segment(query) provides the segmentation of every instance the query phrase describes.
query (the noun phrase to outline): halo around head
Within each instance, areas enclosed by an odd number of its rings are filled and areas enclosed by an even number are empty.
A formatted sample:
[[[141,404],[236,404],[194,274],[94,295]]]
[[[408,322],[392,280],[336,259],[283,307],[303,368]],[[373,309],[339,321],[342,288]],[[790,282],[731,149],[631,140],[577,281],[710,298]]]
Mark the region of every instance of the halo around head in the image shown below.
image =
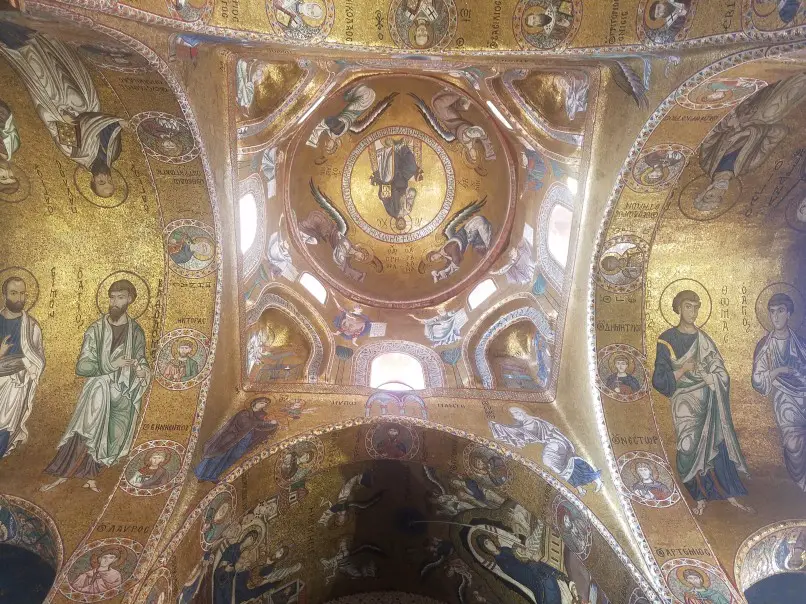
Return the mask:
[[[755,307],[756,317],[759,322],[767,332],[771,332],[773,328],[769,318],[768,309],[768,303],[771,297],[776,294],[785,294],[789,296],[793,302],[794,306],[794,311],[790,318],[789,325],[791,329],[796,330],[802,326],[806,312],[806,299],[800,291],[791,284],[784,282],[776,282],[765,287],[760,293],[756,300]]]
[[[0,285],[10,278],[17,278],[23,280],[26,285],[26,291],[27,295],[26,302],[24,309],[26,312],[30,312],[37,302],[39,295],[39,285],[37,280],[30,271],[22,267],[12,266],[0,270]],[[0,306],[2,306],[2,300],[0,300]]]
[[[712,208],[704,204],[700,197],[711,183],[711,179],[704,173],[683,185],[678,198],[678,202],[681,212],[689,219],[701,221],[713,220],[728,212],[738,201],[742,192],[742,182],[740,177],[733,177],[729,182],[722,201],[716,206]]]
[[[24,200],[30,195],[31,189],[30,181],[26,173],[22,167],[12,163],[11,167],[12,175],[16,178],[18,186],[16,190],[12,192],[6,192],[0,191],[0,202],[11,203],[18,203]]]
[[[609,355],[607,361],[607,365],[610,373],[616,373],[617,371],[615,365],[616,359],[623,358],[628,362],[627,373],[630,374],[635,374],[636,368],[635,359],[628,353],[620,351],[616,351]]]
[[[670,282],[663,291],[659,300],[659,309],[665,321],[671,326],[677,326],[679,322],[679,316],[674,311],[672,307],[673,301],[676,295],[682,291],[687,290],[691,290],[698,294],[701,304],[696,324],[698,328],[706,324],[710,317],[712,310],[712,303],[710,295],[707,289],[698,281],[688,278],[683,278]]]
[[[92,179],[92,175],[88,170],[81,166],[77,166],[73,178],[75,186],[84,199],[95,206],[103,208],[114,208],[120,206],[127,200],[129,191],[128,183],[125,178],[116,168],[112,167],[111,172],[113,181],[115,184],[115,192],[109,197],[102,197],[96,194],[93,191],[90,185]]]
[[[707,588],[710,587],[711,581],[710,577],[706,571],[689,566],[682,566],[677,568],[676,572],[676,576],[682,585],[691,585],[685,577],[685,574],[692,573],[696,573],[702,580],[703,587]]]
[[[115,281],[125,279],[131,282],[134,286],[137,292],[137,298],[131,303],[127,312],[130,318],[135,320],[142,316],[148,307],[150,302],[150,289],[146,281],[136,273],[124,270],[111,273],[100,282],[96,295],[96,303],[98,311],[102,314],[108,312],[108,289]]]
[[[180,336],[174,340],[171,344],[171,352],[173,357],[175,358],[179,356],[179,353],[178,349],[180,345],[185,344],[189,345],[191,349],[190,357],[195,357],[198,351],[199,347],[198,342],[194,339],[188,336]]]

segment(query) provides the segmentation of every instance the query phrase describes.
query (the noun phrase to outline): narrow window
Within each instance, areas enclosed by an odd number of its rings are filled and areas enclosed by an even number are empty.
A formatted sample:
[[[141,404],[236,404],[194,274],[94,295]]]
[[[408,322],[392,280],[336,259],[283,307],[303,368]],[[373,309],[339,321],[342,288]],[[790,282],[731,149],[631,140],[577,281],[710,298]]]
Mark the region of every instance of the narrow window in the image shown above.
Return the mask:
[[[387,390],[420,390],[425,388],[425,379],[423,369],[419,361],[408,354],[392,352],[380,355],[372,360],[370,372],[370,387]]]
[[[475,309],[491,296],[497,289],[493,279],[488,278],[477,285],[468,296],[468,303],[471,310]]]
[[[323,284],[314,276],[306,272],[302,274],[299,280],[300,284],[316,299],[322,304],[324,305],[327,298],[327,292]]]
[[[246,253],[250,248],[254,242],[257,234],[257,207],[255,198],[252,193],[248,193],[240,198],[239,203],[240,248],[242,253]]]

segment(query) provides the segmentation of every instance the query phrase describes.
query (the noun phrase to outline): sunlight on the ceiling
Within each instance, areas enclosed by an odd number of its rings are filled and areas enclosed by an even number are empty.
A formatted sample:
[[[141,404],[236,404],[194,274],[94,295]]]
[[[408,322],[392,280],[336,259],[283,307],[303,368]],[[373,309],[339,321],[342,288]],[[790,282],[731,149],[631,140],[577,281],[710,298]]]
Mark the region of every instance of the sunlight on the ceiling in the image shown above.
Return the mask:
[[[475,309],[492,295],[497,289],[497,288],[493,279],[488,278],[477,285],[468,296],[468,303],[471,310]]]
[[[423,369],[419,361],[412,356],[402,353],[391,352],[380,355],[372,361],[370,376],[370,387],[386,390],[420,390],[425,388],[425,379]]]
[[[306,272],[301,275],[299,282],[314,298],[324,305],[327,299],[327,292],[323,284],[314,276]]]
[[[571,226],[573,214],[568,208],[558,204],[552,209],[549,217],[548,226],[549,230],[547,240],[548,251],[555,261],[563,267],[566,266],[571,234]]]
[[[248,193],[240,198],[239,203],[240,250],[243,253],[250,249],[257,235],[257,207],[255,198],[252,193]]]
[[[566,184],[568,188],[573,195],[576,195],[578,191],[578,182],[576,178],[570,176],[566,178]]]
[[[506,128],[511,130],[513,128],[509,122],[495,105],[491,101],[487,100],[486,103],[489,108],[495,116]]]

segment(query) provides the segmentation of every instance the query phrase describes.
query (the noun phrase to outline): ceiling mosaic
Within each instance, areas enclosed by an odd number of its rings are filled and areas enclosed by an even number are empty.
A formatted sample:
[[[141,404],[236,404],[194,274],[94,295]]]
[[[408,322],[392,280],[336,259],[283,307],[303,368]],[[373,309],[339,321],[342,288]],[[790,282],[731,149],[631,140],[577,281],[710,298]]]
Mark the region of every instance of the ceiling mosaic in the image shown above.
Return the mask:
[[[0,12],[0,205],[5,235],[0,276],[0,601],[245,604],[387,602],[605,604],[756,604],[798,602],[806,588],[804,271],[806,219],[802,140],[806,6],[801,0],[621,0],[607,4],[574,0],[391,0],[382,6],[359,0],[169,0],[27,0]]]

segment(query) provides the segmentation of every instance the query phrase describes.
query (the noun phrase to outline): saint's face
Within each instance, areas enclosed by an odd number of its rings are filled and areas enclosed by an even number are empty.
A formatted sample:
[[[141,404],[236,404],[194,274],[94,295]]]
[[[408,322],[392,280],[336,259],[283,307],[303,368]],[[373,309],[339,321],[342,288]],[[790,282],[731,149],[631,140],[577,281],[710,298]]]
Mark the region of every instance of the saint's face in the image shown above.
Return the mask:
[[[93,175],[92,179],[93,181],[96,194],[105,198],[111,197],[115,191],[115,186],[111,176],[112,175],[102,173]]]
[[[620,359],[615,362],[615,366],[618,373],[621,374],[625,374],[627,371],[628,365],[627,361],[623,359]]]
[[[770,320],[775,330],[783,330],[787,328],[790,316],[790,313],[785,305],[778,305],[774,306],[771,306],[768,310]]]
[[[5,295],[5,307],[10,311],[16,313],[21,312],[24,308],[27,297],[26,285],[24,281],[18,280],[8,282]]]
[[[695,573],[685,574],[685,577],[689,583],[693,588],[698,588],[702,587],[703,583],[702,579],[699,574]]]
[[[682,321],[688,324],[694,324],[697,318],[700,306],[699,302],[687,300],[681,304],[681,312],[680,314]]]
[[[124,314],[132,300],[130,294],[126,291],[112,291],[109,295],[109,313],[114,319],[118,318]]]
[[[112,553],[108,553],[103,555],[99,558],[99,566],[107,568],[113,563],[117,560],[117,556]]]
[[[13,184],[17,182],[17,179],[14,175],[10,163],[0,160],[0,184],[5,185],[9,185]]]
[[[641,479],[646,480],[650,478],[652,474],[651,470],[648,466],[644,465],[639,465],[636,469],[637,473]]]
[[[164,463],[166,459],[165,453],[154,453],[150,458],[150,465],[153,467],[159,466],[159,465]]]
[[[418,47],[422,48],[428,45],[429,38],[427,25],[421,24],[416,27],[414,37],[414,42]]]

